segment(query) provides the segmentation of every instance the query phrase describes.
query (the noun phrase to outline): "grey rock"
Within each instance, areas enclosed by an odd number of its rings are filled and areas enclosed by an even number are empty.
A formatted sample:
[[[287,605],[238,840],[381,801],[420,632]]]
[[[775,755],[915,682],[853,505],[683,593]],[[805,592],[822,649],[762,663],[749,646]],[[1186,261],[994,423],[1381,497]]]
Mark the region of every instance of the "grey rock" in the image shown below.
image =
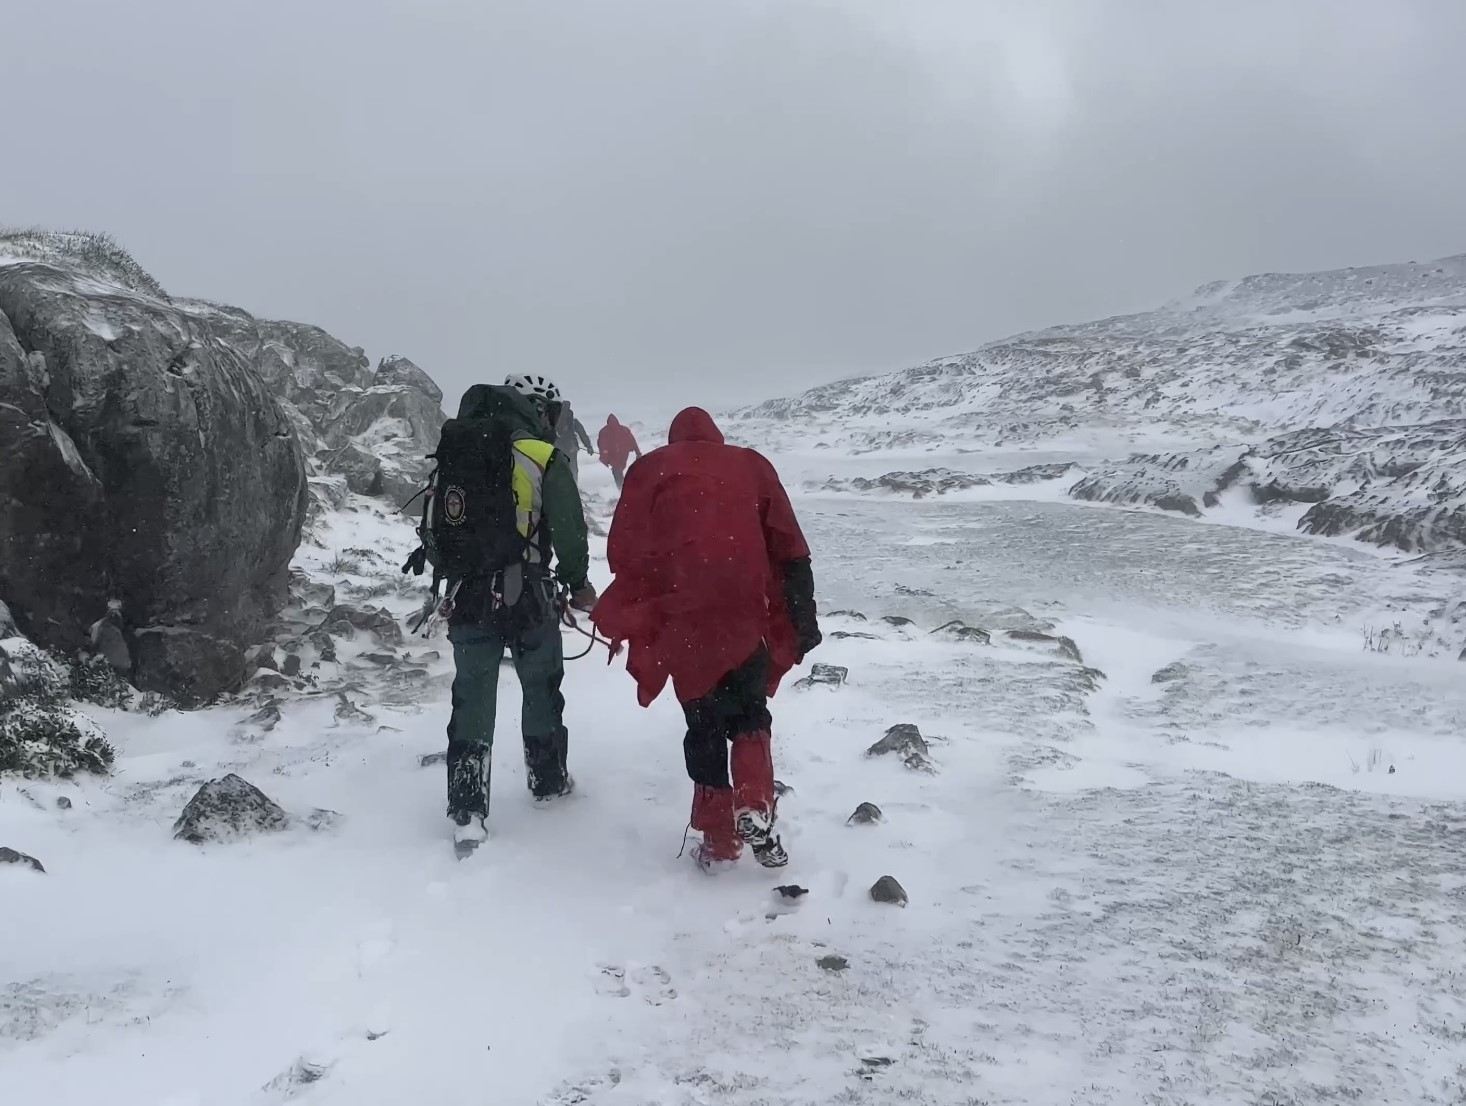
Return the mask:
[[[361,654],[359,658],[377,666],[386,667],[396,665],[400,662],[400,658],[396,654],[388,653],[373,652]]]
[[[883,738],[868,748],[865,756],[872,757],[892,754],[898,756],[908,769],[930,772],[934,769],[929,757],[929,745],[914,724],[899,724],[889,728]]]
[[[883,621],[894,627],[901,628],[914,625],[913,619],[902,616],[896,616],[889,615],[881,617]]]
[[[1083,657],[1076,643],[1067,636],[1050,634],[1029,630],[1009,630],[1004,635],[1010,640],[1026,644],[1043,646],[1063,657],[1083,665]]]
[[[397,355],[389,355],[380,361],[374,377],[374,384],[378,386],[401,387],[412,388],[424,393],[435,402],[441,403],[444,394],[428,374],[408,358]]]
[[[7,605],[0,599],[0,639],[11,637],[19,634],[19,630]]]
[[[895,905],[905,907],[908,903],[907,893],[900,883],[892,876],[886,875],[879,878],[870,890],[870,896],[875,902]]]
[[[789,785],[783,781],[775,779],[774,784],[774,793],[777,798],[781,798],[787,795],[794,794],[794,789]]]
[[[953,620],[929,632],[933,635],[960,641],[986,645],[990,643],[991,639],[990,633],[982,628],[969,626],[960,620]]]
[[[419,756],[419,766],[425,768],[445,763],[446,759],[446,752],[439,751]]]
[[[258,669],[263,669],[276,672],[280,670],[276,660],[274,645],[264,645],[254,652],[250,662]]]
[[[1190,667],[1182,661],[1177,661],[1163,667],[1152,674],[1151,682],[1155,684],[1161,684],[1173,682],[1186,678],[1191,671]]]
[[[262,380],[249,353],[226,341],[210,320],[135,281],[131,288],[108,283],[106,272],[86,270],[72,255],[55,255],[0,268],[0,434],[9,455],[0,469],[0,587],[27,635],[43,646],[70,653],[85,644],[86,627],[73,612],[105,609],[108,598],[122,599],[131,637],[132,683],[199,701],[239,686],[245,673],[242,642],[259,639],[284,598],[285,570],[297,544],[306,506],[305,464],[296,432],[284,409]]]
[[[113,671],[124,678],[130,678],[133,666],[132,655],[125,638],[120,611],[109,611],[108,616],[93,623],[89,631],[89,639],[93,652],[102,658]]]
[[[245,724],[255,726],[265,732],[270,732],[281,722],[282,716],[277,702],[270,700],[245,719]]]
[[[883,812],[875,803],[863,802],[857,806],[852,814],[847,820],[847,825],[869,825],[880,824],[884,819]]]
[[[174,838],[196,844],[228,842],[258,833],[277,832],[288,828],[289,818],[285,811],[257,788],[236,774],[231,774],[205,783],[188,803],[174,826]]]
[[[285,656],[281,669],[282,674],[288,677],[293,678],[298,677],[300,673],[302,664],[300,655],[294,653],[290,653]]]
[[[291,681],[281,673],[265,670],[257,673],[251,680],[251,687],[257,690],[276,691],[291,687]]]
[[[842,617],[851,619],[857,621],[868,621],[867,616],[861,612],[855,610],[841,609],[828,612],[824,617],[829,618],[838,618]]]
[[[12,864],[28,867],[38,873],[44,874],[46,870],[40,861],[31,856],[8,847],[0,847],[0,864]]]
[[[847,667],[818,663],[814,663],[811,668],[809,675],[797,681],[794,687],[807,688],[817,686],[839,687],[846,683],[849,671]]]
[[[292,569],[289,578],[289,595],[292,603],[303,609],[319,607],[329,610],[336,605],[336,595],[334,586],[309,576],[297,569]]]
[[[846,640],[850,639],[861,640],[879,640],[877,635],[865,632],[856,631],[835,630],[826,635],[833,640]]]
[[[338,703],[333,714],[338,722],[363,725],[375,723],[375,717],[352,702],[345,692],[340,692],[337,697]]]
[[[57,809],[68,810],[73,809],[73,802],[69,797],[63,796],[59,796],[56,801]]]
[[[791,902],[801,899],[809,893],[808,889],[799,885],[781,885],[774,888],[774,893],[784,901]]]
[[[818,958],[816,962],[817,966],[826,971],[838,973],[849,969],[849,960],[842,956],[831,954]]]
[[[357,608],[339,603],[327,616],[326,625],[327,631],[335,634],[343,622],[352,628],[370,632],[382,643],[396,645],[403,643],[404,637],[400,623],[392,613],[384,608]],[[337,636],[349,636],[344,633]]]

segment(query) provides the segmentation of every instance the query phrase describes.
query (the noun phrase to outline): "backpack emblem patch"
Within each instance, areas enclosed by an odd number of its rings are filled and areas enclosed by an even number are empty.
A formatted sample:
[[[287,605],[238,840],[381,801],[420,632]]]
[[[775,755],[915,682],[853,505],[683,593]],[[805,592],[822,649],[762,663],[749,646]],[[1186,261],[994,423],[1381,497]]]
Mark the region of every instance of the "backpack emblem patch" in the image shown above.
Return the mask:
[[[463,488],[456,486],[450,486],[444,494],[443,507],[445,521],[452,525],[462,525],[466,511],[466,500]]]

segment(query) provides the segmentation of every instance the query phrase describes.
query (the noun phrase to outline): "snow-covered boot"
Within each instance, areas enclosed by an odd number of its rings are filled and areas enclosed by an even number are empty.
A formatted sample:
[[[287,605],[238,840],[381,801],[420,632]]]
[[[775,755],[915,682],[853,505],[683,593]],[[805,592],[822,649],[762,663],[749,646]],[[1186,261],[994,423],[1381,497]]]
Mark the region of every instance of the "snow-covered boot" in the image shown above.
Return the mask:
[[[558,790],[542,793],[534,792],[533,796],[536,809],[545,809],[552,805],[555,800],[569,796],[575,791],[575,779],[567,772],[564,776],[564,782]]]
[[[489,834],[483,817],[475,814],[460,813],[452,817],[454,847],[455,855],[461,860],[471,856],[480,845],[488,839]]]

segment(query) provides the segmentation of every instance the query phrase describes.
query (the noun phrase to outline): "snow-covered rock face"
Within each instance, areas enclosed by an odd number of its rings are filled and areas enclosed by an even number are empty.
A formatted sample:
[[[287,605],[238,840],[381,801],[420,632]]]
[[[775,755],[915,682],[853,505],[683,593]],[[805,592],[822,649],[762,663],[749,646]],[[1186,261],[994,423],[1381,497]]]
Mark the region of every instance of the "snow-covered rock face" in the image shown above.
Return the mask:
[[[1294,275],[1267,275],[1205,286],[1188,299],[1148,312],[1025,334],[900,372],[825,385],[792,398],[772,400],[742,413],[767,436],[862,449],[964,449],[1053,438],[1078,428],[1109,428],[1141,438],[1163,432],[1208,443],[1312,426],[1413,424],[1466,414],[1466,255],[1434,262]]]
[[[283,596],[286,570],[298,540],[306,503],[306,469],[291,424],[246,357],[166,299],[103,282],[81,270],[44,260],[0,265],[0,428],[8,454],[0,476],[0,583],[25,631],[44,646],[76,649],[111,597],[120,597],[137,636],[135,678],[139,686],[205,696],[236,683],[245,675],[243,642],[257,635]]]
[[[350,490],[401,501],[423,484],[442,419],[441,392],[421,369],[403,357],[387,358],[374,373],[364,353],[314,326],[257,319],[236,307],[171,298],[122,249],[97,236],[0,232],[0,436],[7,460],[0,470],[0,585],[22,630],[43,647],[69,652],[87,645],[87,629],[120,598],[134,684],[196,701],[238,687],[250,672],[249,646],[266,637],[270,619],[286,600],[286,574],[310,507],[329,508]]]
[[[1206,285],[1186,299],[1149,312],[1022,335],[911,370],[824,386],[744,411],[739,432],[757,441],[874,451],[963,453],[1025,443],[1079,441],[1164,445],[1109,462],[1036,466],[1022,473],[964,472],[937,466],[825,482],[823,490],[927,496],[967,492],[996,484],[1066,479],[1069,496],[1088,501],[1155,508],[1199,518],[1235,493],[1243,503],[1266,509],[1298,503],[1297,526],[1308,533],[1351,536],[1414,553],[1466,548],[1466,255],[1433,262],[1305,274],[1268,275]]]

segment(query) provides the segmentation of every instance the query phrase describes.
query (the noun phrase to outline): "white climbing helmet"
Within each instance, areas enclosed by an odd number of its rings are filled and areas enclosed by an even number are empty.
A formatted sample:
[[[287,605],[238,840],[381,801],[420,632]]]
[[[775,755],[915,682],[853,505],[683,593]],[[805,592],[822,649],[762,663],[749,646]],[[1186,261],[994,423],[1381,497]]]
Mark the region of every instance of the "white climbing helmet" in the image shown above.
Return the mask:
[[[561,398],[559,390],[555,384],[543,376],[531,374],[516,374],[506,377],[505,385],[532,399],[537,399],[547,402],[558,402]]]

